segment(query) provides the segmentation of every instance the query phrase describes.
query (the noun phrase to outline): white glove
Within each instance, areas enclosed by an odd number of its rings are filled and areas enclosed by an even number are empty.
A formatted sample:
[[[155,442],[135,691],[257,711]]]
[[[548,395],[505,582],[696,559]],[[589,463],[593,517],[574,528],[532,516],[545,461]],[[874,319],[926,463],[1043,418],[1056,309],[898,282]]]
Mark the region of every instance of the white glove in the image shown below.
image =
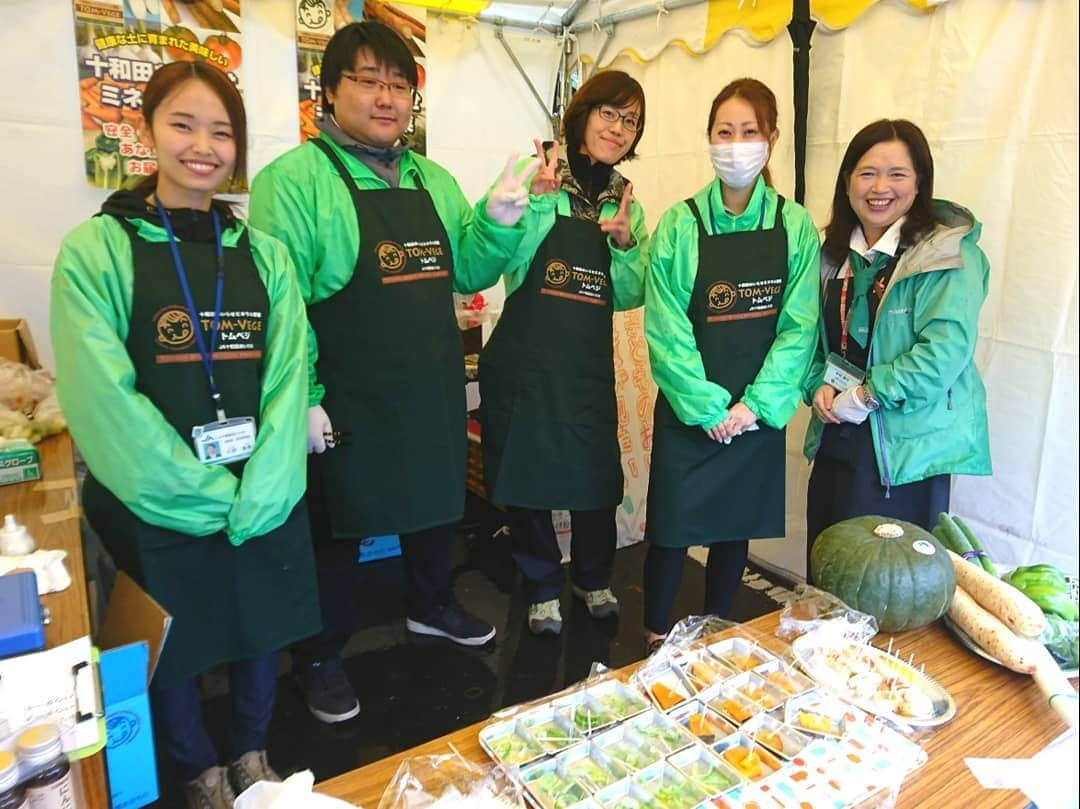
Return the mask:
[[[307,434],[308,438],[307,449],[308,453],[313,453],[322,454],[328,447],[333,447],[334,443],[332,438],[333,430],[329,417],[321,405],[309,407],[307,419],[308,425]]]
[[[535,171],[539,164],[539,159],[534,159],[524,166],[520,172],[514,174],[514,166],[519,156],[515,153],[510,155],[499,179],[489,193],[485,208],[486,215],[493,221],[502,226],[511,227],[518,223],[529,201],[529,188],[524,181]]]
[[[863,423],[872,411],[862,400],[858,394],[859,386],[855,385],[845,390],[833,399],[832,414],[842,421],[857,424]]]

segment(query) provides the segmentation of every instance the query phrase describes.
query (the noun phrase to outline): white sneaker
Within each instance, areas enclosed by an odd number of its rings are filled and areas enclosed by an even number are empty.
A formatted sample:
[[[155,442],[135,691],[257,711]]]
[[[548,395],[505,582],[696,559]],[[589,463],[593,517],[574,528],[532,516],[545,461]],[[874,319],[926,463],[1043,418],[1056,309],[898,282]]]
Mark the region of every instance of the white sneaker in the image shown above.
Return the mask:
[[[562,624],[559,601],[555,599],[530,605],[528,613],[528,627],[532,633],[537,635],[548,633],[557,635],[561,632]]]
[[[575,596],[584,601],[592,618],[601,619],[619,615],[619,602],[609,587],[596,590],[585,590],[573,584],[572,591]]]

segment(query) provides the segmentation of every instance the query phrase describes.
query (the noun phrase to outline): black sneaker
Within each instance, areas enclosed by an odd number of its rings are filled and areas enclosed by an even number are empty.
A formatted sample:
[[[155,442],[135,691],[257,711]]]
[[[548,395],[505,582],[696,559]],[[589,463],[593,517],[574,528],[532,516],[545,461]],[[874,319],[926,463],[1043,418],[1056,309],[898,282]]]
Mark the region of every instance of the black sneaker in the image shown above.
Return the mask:
[[[316,718],[325,723],[337,723],[353,718],[359,714],[360,706],[356,693],[346,677],[340,657],[336,656],[315,662],[295,672],[295,676],[310,711]]]
[[[424,621],[408,618],[406,624],[408,630],[414,633],[446,638],[464,646],[480,646],[494,638],[496,631],[494,627],[467,612],[455,601],[451,601],[447,606]]]

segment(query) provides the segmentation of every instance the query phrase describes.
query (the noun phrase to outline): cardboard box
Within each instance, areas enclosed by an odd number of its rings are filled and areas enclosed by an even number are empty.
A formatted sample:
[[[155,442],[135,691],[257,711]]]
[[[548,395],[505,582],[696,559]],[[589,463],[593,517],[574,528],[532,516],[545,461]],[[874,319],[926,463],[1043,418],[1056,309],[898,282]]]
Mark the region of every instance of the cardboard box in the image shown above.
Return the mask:
[[[40,479],[41,475],[40,460],[37,449],[29,442],[24,439],[0,439],[0,485],[13,484]]]
[[[147,690],[171,624],[171,617],[125,573],[119,572],[107,607],[105,619],[98,635],[98,645],[102,650],[99,662],[107,736],[106,761],[113,809],[138,809],[158,800],[159,791],[150,708]]]
[[[21,318],[13,319],[0,319],[0,357],[25,364],[33,368],[41,368],[38,357],[30,332],[29,324]]]

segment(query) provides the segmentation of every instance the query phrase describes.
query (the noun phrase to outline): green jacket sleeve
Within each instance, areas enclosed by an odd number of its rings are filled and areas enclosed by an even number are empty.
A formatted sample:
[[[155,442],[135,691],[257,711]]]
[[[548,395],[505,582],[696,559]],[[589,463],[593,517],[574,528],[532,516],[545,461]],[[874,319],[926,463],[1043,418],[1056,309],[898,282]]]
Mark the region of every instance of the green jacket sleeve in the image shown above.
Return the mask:
[[[820,310],[819,277],[819,243],[816,229],[808,213],[800,206],[788,202],[783,212],[788,238],[788,279],[776,327],[776,336],[755,379],[744,391],[741,401],[764,423],[778,429],[786,425],[796,410],[802,397],[802,384],[808,367],[812,361],[817,339]]]
[[[824,327],[823,316],[819,311],[818,336],[816,340],[812,359],[803,380],[803,400],[806,405],[812,405],[814,396],[817,390],[824,382],[824,375],[826,367],[826,354],[825,337],[821,332]]]
[[[873,363],[868,371],[867,382],[883,409],[899,409],[902,413],[917,410],[939,399],[971,361],[977,340],[979,313],[987,293],[989,266],[987,258],[974,240],[964,239],[961,245],[962,268],[925,272],[910,280],[915,284],[913,317],[915,341],[911,348],[888,363]]]
[[[177,433],[151,401],[135,390],[135,370],[125,347],[132,305],[133,271],[129,238],[117,221],[104,215],[88,221],[67,236],[60,247],[51,282],[50,330],[56,359],[58,397],[74,439],[92,474],[139,518],[151,524],[193,536],[205,536],[225,529],[238,486],[236,477],[222,466],[205,466],[196,459],[191,444]]]
[[[619,249],[609,237],[608,241],[612,257],[611,272],[613,289],[614,307],[616,311],[630,310],[641,306],[645,299],[645,279],[648,268],[649,236],[642,207],[635,199],[630,207],[631,233],[635,244],[626,250]]]
[[[645,290],[645,335],[649,348],[650,364],[654,380],[671,405],[676,416],[685,424],[709,428],[725,418],[732,395],[725,388],[707,380],[702,360],[687,313],[695,279],[698,257],[696,227],[692,214],[684,204],[680,203],[667,211],[656,228],[649,250],[649,266]]]
[[[282,525],[303,495],[306,484],[306,414],[308,395],[306,352],[307,329],[303,303],[287,251],[281,243],[256,231],[251,231],[250,239],[257,268],[268,293],[270,309],[268,315],[257,438],[254,450],[243,471],[238,494],[229,513],[228,536],[233,545],[265,534]]]
[[[255,228],[271,235],[284,245],[290,257],[302,303],[306,305],[315,302],[314,282],[316,273],[324,260],[324,243],[318,237],[315,204],[294,181],[271,165],[257,175],[252,185],[249,203],[250,224]],[[307,352],[308,406],[320,405],[326,390],[316,379],[315,366],[318,356],[317,339],[313,329],[308,324],[306,339]]]

